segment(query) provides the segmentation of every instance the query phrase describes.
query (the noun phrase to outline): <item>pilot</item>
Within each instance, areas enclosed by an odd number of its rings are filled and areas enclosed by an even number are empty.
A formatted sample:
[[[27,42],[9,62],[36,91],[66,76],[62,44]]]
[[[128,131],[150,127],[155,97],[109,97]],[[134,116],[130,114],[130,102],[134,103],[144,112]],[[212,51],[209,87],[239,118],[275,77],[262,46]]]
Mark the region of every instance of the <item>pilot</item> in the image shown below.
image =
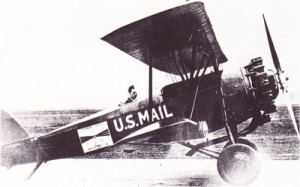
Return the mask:
[[[131,85],[128,89],[129,96],[125,102],[125,104],[132,103],[130,102],[135,102],[137,99],[137,93],[134,87],[134,85]]]
[[[117,106],[122,106],[129,103],[135,102],[137,99],[137,92],[136,92],[134,87],[132,84],[128,89],[129,96],[125,102],[119,102],[121,103]]]

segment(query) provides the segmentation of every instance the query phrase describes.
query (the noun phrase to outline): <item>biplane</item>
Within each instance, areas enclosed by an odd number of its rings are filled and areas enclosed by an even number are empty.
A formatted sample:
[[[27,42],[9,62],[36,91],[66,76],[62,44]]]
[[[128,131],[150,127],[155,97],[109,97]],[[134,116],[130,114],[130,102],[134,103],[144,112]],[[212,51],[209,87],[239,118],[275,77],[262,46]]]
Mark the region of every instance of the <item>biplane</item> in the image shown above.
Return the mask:
[[[29,138],[24,129],[7,113],[2,110],[1,121],[1,165],[9,168],[15,165],[36,162],[37,164],[30,176],[36,171],[41,164],[50,160],[65,158],[89,154],[94,154],[123,143],[140,140],[153,143],[170,142],[177,142],[190,148],[188,155],[192,155],[197,151],[210,156],[208,148],[212,145],[227,142],[217,157],[217,166],[220,176],[227,182],[233,184],[247,184],[252,182],[259,173],[260,163],[256,145],[244,137],[271,120],[269,113],[277,112],[274,102],[280,91],[287,92],[286,88],[281,77],[282,71],[265,19],[263,19],[276,72],[266,71],[261,57],[255,58],[242,68],[240,76],[223,79],[221,64],[226,63],[227,59],[218,42],[203,3],[199,2],[193,2],[155,14],[120,28],[108,34],[101,39],[149,66],[149,93],[148,98],[123,105],[108,108],[77,121],[73,122],[44,135]],[[160,95],[153,95],[153,68],[177,77],[179,81],[162,87]],[[214,138],[207,138],[208,134],[225,128],[226,135]],[[253,119],[243,130],[238,130],[238,125],[249,119]],[[194,139],[203,139],[202,143],[193,145],[188,142]],[[295,129],[298,134],[297,125]]]

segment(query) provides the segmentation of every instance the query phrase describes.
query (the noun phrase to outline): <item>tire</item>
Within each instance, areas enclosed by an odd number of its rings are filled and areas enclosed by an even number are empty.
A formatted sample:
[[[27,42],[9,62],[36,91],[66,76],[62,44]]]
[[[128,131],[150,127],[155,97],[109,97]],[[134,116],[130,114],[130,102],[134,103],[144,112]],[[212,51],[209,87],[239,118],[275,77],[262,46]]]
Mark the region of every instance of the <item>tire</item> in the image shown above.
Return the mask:
[[[257,177],[260,171],[260,161],[259,157],[258,152],[249,146],[244,144],[238,144],[240,143],[236,144],[230,145],[223,150],[219,156],[217,163],[217,167],[219,174],[223,180],[230,184],[237,185],[245,185],[249,184],[254,181]]]
[[[237,143],[242,144],[248,145],[249,146],[255,150],[255,151],[259,151],[257,147],[254,143],[247,139],[239,138],[237,141]],[[230,145],[232,145],[230,141],[226,143],[223,149],[224,149]]]

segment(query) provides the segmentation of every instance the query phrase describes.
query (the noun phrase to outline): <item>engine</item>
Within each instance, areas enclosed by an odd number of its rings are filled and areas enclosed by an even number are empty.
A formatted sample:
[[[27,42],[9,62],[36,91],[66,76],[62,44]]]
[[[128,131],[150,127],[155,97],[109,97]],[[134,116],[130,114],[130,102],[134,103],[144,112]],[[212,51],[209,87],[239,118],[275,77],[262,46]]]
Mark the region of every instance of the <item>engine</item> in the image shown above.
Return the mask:
[[[264,69],[263,61],[261,57],[257,57],[259,58],[252,59],[248,65],[244,67],[244,68],[246,72],[245,76],[247,77],[249,90],[250,93],[253,97],[254,108],[260,110],[261,110],[267,113],[275,112],[276,111],[276,107],[274,103],[275,100],[278,95],[279,91],[278,84],[275,73],[270,70],[266,71]]]

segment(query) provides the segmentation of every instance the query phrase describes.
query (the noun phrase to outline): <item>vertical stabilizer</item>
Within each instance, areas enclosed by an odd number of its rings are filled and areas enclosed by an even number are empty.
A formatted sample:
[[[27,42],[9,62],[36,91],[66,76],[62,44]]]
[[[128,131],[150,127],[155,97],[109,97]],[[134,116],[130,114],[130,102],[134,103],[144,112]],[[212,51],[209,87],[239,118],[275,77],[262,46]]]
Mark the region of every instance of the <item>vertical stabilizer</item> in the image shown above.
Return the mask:
[[[1,145],[24,139],[28,137],[28,135],[24,129],[19,125],[17,121],[6,112],[4,110],[0,110],[1,124],[1,132],[0,141]]]

